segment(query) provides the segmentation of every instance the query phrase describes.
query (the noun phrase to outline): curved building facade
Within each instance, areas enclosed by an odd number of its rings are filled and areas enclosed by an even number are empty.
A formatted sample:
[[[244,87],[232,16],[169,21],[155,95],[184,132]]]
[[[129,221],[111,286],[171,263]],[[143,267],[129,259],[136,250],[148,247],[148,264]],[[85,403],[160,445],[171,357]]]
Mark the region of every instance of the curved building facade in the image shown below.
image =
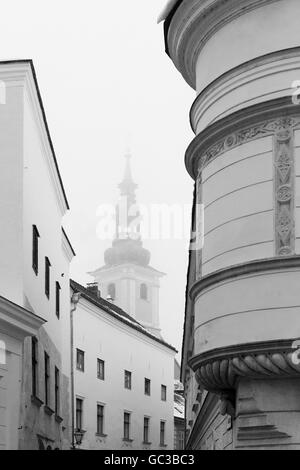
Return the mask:
[[[300,78],[300,33],[299,29],[300,3],[296,0],[183,0],[171,5],[165,16],[166,51],[187,83],[196,90],[196,98],[191,109],[190,118],[195,137],[186,151],[186,168],[195,182],[193,230],[203,242],[200,247],[191,245],[182,365],[182,371],[187,403],[187,447],[195,449],[300,449],[300,369],[295,341],[300,337],[300,110],[297,93],[297,82]]]

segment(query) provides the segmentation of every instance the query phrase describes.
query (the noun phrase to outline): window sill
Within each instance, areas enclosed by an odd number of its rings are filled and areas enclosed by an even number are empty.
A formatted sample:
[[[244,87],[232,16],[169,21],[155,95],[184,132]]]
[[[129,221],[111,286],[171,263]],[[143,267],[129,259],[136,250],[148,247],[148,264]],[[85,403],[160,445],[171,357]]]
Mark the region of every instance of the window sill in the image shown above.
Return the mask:
[[[149,446],[153,444],[150,442],[142,442],[142,446],[143,445]]]
[[[95,436],[100,437],[106,438],[107,436],[107,434],[97,433],[95,433]]]
[[[63,420],[64,419],[57,414],[55,414],[55,421],[60,424]]]
[[[159,444],[159,447],[164,448],[168,447],[168,445],[164,444]]]
[[[131,443],[135,440],[132,439],[124,438],[122,439],[124,443],[125,442]]]
[[[38,396],[32,395],[31,396],[31,402],[39,408],[45,403],[37,397]]]
[[[47,405],[44,405],[44,410],[47,415],[52,416],[54,414],[54,410]]]
[[[81,368],[76,367],[76,370],[80,372],[84,373],[84,369],[79,369]]]

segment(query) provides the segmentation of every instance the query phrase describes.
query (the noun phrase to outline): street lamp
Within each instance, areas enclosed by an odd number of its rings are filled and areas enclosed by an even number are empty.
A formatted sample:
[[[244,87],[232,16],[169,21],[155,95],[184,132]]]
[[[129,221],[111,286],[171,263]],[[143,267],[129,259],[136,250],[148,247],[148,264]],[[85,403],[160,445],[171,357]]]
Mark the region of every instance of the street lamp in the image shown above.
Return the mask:
[[[84,431],[79,430],[75,430],[77,431],[74,431],[74,436],[76,444],[76,445],[80,446],[81,445],[84,433]]]

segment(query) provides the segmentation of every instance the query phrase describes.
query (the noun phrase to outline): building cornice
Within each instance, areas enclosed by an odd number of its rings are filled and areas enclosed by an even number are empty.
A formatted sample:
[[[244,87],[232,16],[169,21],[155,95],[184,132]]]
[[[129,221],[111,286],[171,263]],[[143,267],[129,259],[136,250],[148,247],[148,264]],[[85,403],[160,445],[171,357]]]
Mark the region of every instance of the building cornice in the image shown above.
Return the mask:
[[[210,38],[222,27],[240,16],[253,10],[278,1],[280,0],[184,0],[176,4],[175,8],[171,12],[165,23],[165,27],[166,49],[176,67],[190,86],[195,89],[196,87],[196,76],[195,72],[197,59],[201,50]]]
[[[68,202],[60,173],[54,148],[50,133],[43,103],[35,71],[32,60],[27,60],[5,61],[0,61],[0,79],[8,86],[20,85],[24,87],[25,96],[32,110],[35,122],[39,135],[42,149],[46,159],[57,197],[58,204],[63,216],[69,208]]]
[[[38,330],[46,321],[42,318],[3,297],[0,297],[0,331],[4,333],[9,335],[13,334],[19,338],[23,339],[27,336],[32,335],[36,335]]]
[[[63,227],[62,228],[62,244],[63,250],[66,256],[68,261],[71,262],[71,261],[76,255],[76,254],[66,233]]]
[[[185,156],[185,162],[187,170],[192,178],[196,180],[201,171],[214,159],[225,152],[245,143],[262,137],[271,136],[280,130],[296,128],[300,126],[300,110],[292,101],[291,96],[276,99],[261,103],[245,108],[234,113],[219,120],[207,127],[194,138],[187,150]]]
[[[261,76],[266,77],[283,71],[292,69],[294,71],[299,69],[300,53],[300,47],[294,47],[262,55],[237,66],[224,73],[214,80],[201,91],[196,98],[193,103],[190,110],[190,124],[193,131],[196,135],[198,124],[201,120],[202,113],[217,99],[235,89],[243,83],[248,83]]]
[[[190,367],[195,371],[198,382],[207,390],[214,393],[221,394],[235,389],[239,378],[244,377],[248,377],[257,379],[289,377],[300,377],[300,364],[296,364],[293,358],[294,351],[293,346],[294,338],[286,340],[277,340],[244,344],[215,349],[193,357],[189,362]]]
[[[236,265],[216,271],[201,278],[192,285],[190,289],[190,296],[193,301],[205,290],[222,282],[238,278],[255,274],[259,274],[269,272],[273,272],[285,270],[300,269],[300,255],[294,255],[292,256],[283,256],[266,259],[256,260],[246,263]]]

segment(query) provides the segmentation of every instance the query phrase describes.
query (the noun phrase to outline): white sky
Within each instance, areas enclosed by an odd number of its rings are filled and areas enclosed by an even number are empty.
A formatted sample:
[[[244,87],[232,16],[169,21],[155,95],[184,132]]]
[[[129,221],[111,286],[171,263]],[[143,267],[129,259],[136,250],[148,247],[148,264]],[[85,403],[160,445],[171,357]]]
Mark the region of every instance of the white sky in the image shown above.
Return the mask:
[[[164,51],[163,28],[155,23],[167,0],[88,0],[84,1],[72,0],[11,0],[2,4],[0,23],[1,60],[33,58],[50,129],[71,211],[63,222],[77,254],[71,272],[73,278],[82,283],[92,281],[85,273],[103,265],[103,252],[111,243],[99,240],[96,235],[97,220],[96,213],[99,204],[115,203],[118,196],[117,184],[121,181],[124,165],[124,153],[129,145],[133,156],[131,160],[134,178],[139,185],[137,196],[140,203],[190,204],[192,200],[193,183],[184,167],[184,153],[193,136],[189,123],[188,113],[195,94],[184,81]],[[168,274],[161,282],[160,307],[161,326],[164,338],[181,350],[186,274],[188,253],[186,240],[147,241],[143,245],[152,252],[151,266]]]

